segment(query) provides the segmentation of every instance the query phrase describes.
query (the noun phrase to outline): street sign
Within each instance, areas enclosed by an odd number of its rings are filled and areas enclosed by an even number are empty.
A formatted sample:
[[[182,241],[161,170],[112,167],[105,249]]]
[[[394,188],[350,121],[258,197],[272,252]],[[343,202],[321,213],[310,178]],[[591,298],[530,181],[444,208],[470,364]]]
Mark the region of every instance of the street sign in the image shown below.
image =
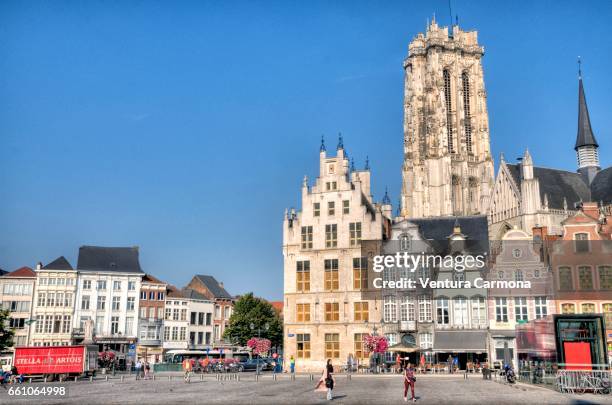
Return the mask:
[[[130,351],[135,350],[136,346],[135,344],[131,344],[130,343],[129,348]]]

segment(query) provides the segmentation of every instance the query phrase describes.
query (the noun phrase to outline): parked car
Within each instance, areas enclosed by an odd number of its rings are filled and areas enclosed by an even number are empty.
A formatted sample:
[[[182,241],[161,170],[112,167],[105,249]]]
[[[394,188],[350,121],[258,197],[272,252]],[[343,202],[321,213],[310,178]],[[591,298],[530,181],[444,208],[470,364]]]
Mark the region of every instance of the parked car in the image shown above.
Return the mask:
[[[255,371],[259,368],[260,371],[263,371],[269,369],[269,365],[262,359],[252,358],[247,360],[239,363],[243,366],[243,371]]]

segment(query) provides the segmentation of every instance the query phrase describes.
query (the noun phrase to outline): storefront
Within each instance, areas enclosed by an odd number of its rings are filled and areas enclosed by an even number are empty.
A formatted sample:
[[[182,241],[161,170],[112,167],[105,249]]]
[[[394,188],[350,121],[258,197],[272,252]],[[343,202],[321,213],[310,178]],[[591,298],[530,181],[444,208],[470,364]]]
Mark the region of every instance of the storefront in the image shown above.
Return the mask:
[[[457,359],[456,364],[460,370],[464,370],[470,366],[475,364],[487,362],[488,357],[486,348],[487,332],[483,330],[450,330],[446,331],[436,331],[434,338],[434,351],[436,354],[436,362],[440,364],[448,363],[449,359]]]
[[[490,335],[491,337],[489,345],[490,348],[489,353],[489,357],[492,363],[492,368],[501,368],[506,364],[511,364],[514,369],[518,363],[518,357],[516,347],[516,332],[513,330],[491,330]]]

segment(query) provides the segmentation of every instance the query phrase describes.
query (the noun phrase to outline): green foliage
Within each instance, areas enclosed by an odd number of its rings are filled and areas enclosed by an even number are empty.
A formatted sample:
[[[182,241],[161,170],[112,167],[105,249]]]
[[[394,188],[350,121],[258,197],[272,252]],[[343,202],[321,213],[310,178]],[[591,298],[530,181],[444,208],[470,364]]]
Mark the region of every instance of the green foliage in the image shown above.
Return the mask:
[[[225,330],[224,337],[232,342],[245,347],[248,340],[253,337],[258,337],[258,327],[261,331],[260,337],[270,339],[272,346],[278,346],[282,345],[283,335],[282,321],[270,303],[263,299],[255,297],[252,292],[244,295],[235,303],[232,316],[230,318],[229,325]],[[265,324],[269,324],[269,329],[265,329]],[[254,325],[254,329],[249,328],[252,323]]]
[[[8,310],[0,310],[0,351],[3,351],[13,346],[13,341],[14,331],[8,328],[10,314]]]

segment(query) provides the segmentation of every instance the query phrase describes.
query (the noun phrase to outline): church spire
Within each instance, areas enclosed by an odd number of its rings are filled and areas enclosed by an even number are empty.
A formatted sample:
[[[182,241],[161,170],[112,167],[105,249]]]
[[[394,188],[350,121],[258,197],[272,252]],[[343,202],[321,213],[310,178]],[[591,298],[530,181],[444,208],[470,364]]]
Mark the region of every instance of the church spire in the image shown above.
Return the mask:
[[[581,62],[579,57],[578,61],[579,67],[579,91],[578,126],[577,137],[575,146],[575,150],[584,146],[590,146],[599,147],[592,131],[583,83],[581,68]]]

